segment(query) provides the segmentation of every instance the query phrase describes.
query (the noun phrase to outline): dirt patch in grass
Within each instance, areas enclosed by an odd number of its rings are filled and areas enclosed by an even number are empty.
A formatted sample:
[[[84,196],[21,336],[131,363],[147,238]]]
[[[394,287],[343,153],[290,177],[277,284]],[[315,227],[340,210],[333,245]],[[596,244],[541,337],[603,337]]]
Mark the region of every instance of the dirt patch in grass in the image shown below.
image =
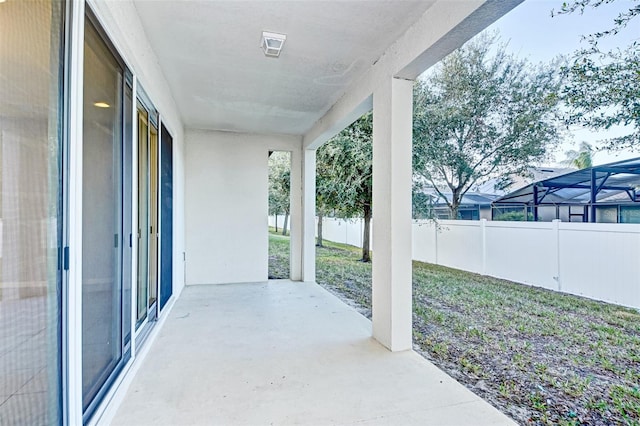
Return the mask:
[[[521,424],[603,425],[616,424],[640,425],[640,313],[630,309],[429,264],[413,262],[414,349],[464,385]],[[317,249],[317,282],[370,317],[371,309],[371,264],[360,263],[358,248],[328,243],[327,247]]]

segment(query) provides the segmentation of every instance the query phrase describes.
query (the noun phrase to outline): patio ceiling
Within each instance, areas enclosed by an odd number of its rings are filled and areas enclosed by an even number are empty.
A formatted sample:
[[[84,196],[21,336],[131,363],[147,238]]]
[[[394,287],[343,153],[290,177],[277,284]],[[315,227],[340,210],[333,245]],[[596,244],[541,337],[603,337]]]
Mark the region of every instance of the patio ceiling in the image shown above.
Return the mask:
[[[264,134],[305,134],[329,109],[353,82],[360,77],[376,62],[395,40],[407,31],[436,1],[427,1],[163,1],[133,0],[146,34],[157,55],[161,68],[170,86],[186,127]],[[287,37],[280,59],[266,58],[259,47],[262,31],[285,33]]]

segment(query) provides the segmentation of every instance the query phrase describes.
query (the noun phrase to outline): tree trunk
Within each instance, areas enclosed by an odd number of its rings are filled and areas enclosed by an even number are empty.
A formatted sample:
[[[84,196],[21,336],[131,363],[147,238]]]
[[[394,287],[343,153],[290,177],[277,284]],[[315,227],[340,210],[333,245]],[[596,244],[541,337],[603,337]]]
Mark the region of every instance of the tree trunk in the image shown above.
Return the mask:
[[[450,214],[450,219],[453,220],[457,220],[458,218],[459,203],[454,202],[449,206]]]
[[[370,251],[370,233],[371,211],[371,206],[364,206],[364,226],[363,235],[362,258],[362,262],[371,262]]]
[[[287,231],[289,215],[288,212],[285,212],[285,215],[282,230],[282,235],[285,236],[287,235]]]
[[[275,220],[275,232],[278,233],[278,215],[276,214],[274,214]]]
[[[459,219],[458,218],[458,212],[461,200],[460,190],[454,190],[452,193],[452,198],[450,206],[449,204],[450,214],[450,219],[455,220]]]
[[[323,237],[322,232],[323,220],[323,216],[322,212],[318,212],[317,237],[317,241],[316,246],[319,247],[323,247]]]

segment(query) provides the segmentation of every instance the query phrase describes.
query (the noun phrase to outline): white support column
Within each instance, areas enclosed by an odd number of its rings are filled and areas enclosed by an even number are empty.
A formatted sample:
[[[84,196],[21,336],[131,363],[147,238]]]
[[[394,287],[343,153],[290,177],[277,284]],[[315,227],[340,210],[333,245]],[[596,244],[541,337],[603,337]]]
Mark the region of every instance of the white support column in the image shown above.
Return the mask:
[[[306,282],[312,282],[316,280],[315,259],[315,248],[316,244],[315,237],[315,233],[316,225],[315,221],[316,213],[316,151],[307,149],[303,151],[303,174],[302,178],[303,202],[303,231],[302,254],[302,280]]]
[[[303,231],[303,192],[302,188],[303,184],[303,160],[300,148],[291,152],[290,196],[290,252],[290,279],[294,281],[300,281],[304,278],[302,276]]]
[[[373,93],[373,241],[372,304],[373,326],[373,337],[392,351],[410,350],[412,346],[412,285],[411,230],[412,144],[413,81],[389,78]]]

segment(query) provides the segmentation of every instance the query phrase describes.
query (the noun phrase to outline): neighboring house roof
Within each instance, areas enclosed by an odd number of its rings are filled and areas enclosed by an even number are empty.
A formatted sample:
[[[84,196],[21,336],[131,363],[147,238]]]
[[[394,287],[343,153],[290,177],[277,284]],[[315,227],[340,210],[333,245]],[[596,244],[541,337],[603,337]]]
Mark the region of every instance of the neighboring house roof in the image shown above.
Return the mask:
[[[526,204],[530,205],[567,204],[586,204],[591,202],[592,190],[593,186],[596,203],[603,203],[609,202],[616,203],[640,201],[640,194],[636,195],[636,188],[640,189],[640,157],[632,159],[616,162],[584,169],[535,182],[496,199],[495,204]],[[538,200],[534,204],[534,192],[538,193]]]
[[[498,197],[493,194],[484,194],[476,192],[468,192],[462,197],[460,205],[463,206],[491,206],[492,202]],[[442,197],[432,189],[428,189],[423,192],[432,198],[434,206],[446,205],[446,204]],[[453,194],[445,192],[444,195],[448,202],[451,202]]]

